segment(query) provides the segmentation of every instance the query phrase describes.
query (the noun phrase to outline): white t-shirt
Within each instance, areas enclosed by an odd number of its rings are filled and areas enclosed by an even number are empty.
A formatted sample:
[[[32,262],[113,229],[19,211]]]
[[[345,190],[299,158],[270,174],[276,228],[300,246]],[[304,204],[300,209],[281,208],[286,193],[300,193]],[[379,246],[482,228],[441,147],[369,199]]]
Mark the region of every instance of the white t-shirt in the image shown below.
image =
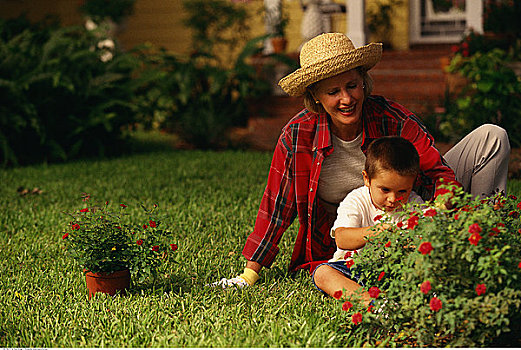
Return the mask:
[[[335,239],[334,230],[340,227],[366,227],[376,225],[379,221],[373,219],[378,216],[382,216],[386,213],[376,207],[372,202],[368,186],[363,186],[350,192],[339,205],[337,212],[337,217],[331,230],[331,237]],[[346,260],[346,255],[350,251],[352,255],[357,251],[348,250],[338,248],[330,262]],[[415,192],[411,192],[408,201],[410,203],[420,204],[424,202]],[[400,211],[392,215],[392,221],[397,223],[403,219],[403,215],[400,215]],[[357,250],[358,251],[364,248],[363,247]]]

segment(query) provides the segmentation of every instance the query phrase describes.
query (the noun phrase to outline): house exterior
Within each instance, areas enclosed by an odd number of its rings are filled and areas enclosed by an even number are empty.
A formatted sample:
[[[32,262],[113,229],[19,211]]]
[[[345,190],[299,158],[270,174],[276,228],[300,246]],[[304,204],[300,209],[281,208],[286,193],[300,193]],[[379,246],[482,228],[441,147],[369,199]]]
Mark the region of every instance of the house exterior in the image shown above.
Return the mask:
[[[356,46],[372,41],[388,40],[391,47],[396,50],[406,50],[416,44],[443,43],[453,43],[459,41],[465,31],[471,29],[482,33],[482,16],[483,0],[252,0],[230,0],[248,9],[251,16],[251,36],[263,35],[266,31],[262,11],[270,1],[282,2],[283,8],[289,19],[286,34],[288,41],[287,52],[298,52],[299,48],[306,39],[303,35],[303,27],[308,28],[312,23],[303,23],[313,17],[310,11],[320,11],[321,17],[314,16],[315,22],[320,18],[326,25],[325,31],[337,31],[347,33],[352,39]],[[183,25],[184,12],[181,0],[136,0],[134,11],[119,27],[116,35],[123,48],[129,48],[147,42],[164,47],[173,53],[186,54],[190,49],[190,30]],[[0,0],[0,18],[11,18],[26,12],[30,19],[37,20],[48,14],[57,14],[65,25],[82,24],[85,20],[78,11],[78,7],[81,2],[66,0]],[[372,20],[368,13],[382,14],[382,6],[391,4],[390,21],[386,28],[385,21]],[[369,24],[380,28],[387,38],[380,37],[367,31]],[[437,8],[439,3],[445,4],[443,9]],[[448,8],[446,3],[453,3]]]

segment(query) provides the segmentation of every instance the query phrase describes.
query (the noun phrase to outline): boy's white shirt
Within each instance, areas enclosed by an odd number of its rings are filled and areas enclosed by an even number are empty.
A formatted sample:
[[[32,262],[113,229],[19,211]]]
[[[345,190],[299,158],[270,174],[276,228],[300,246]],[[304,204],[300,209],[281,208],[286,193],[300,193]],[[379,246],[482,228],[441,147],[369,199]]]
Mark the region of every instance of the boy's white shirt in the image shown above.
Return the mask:
[[[366,227],[375,225],[381,220],[374,220],[375,217],[382,216],[386,213],[373,205],[368,186],[363,186],[350,192],[339,205],[337,212],[337,217],[331,230],[331,237],[335,239],[335,229],[342,227],[351,228]],[[365,246],[355,251],[338,248],[333,257],[329,262],[341,261],[346,260],[346,254],[350,251],[352,255],[357,251],[362,250]],[[411,192],[407,203],[421,204],[423,201],[415,192]],[[403,219],[403,215],[398,212],[390,218],[396,223]]]

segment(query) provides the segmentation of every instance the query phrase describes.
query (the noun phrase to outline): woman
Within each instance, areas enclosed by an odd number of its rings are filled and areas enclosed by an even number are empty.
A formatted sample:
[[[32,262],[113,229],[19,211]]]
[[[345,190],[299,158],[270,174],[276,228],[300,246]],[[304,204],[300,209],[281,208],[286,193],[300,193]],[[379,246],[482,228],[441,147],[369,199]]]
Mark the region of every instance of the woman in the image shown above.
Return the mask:
[[[278,244],[282,235],[297,216],[300,225],[289,267],[292,271],[305,268],[313,272],[317,266],[332,257],[336,247],[329,233],[336,216],[337,205],[350,191],[363,185],[362,171],[367,147],[372,140],[387,135],[401,136],[412,142],[420,155],[420,172],[414,190],[425,200],[433,198],[440,181],[459,181],[465,190],[475,195],[491,195],[497,190],[505,190],[510,148],[506,131],[494,125],[485,125],[470,133],[443,157],[435,147],[433,138],[414,114],[400,105],[379,96],[371,96],[372,80],[367,72],[381,59],[383,45],[376,42],[356,49],[349,38],[340,33],[326,33],[313,38],[304,45],[300,54],[300,68],[280,80],[279,84],[290,96],[304,96],[305,108],[284,126],[275,150],[266,187],[257,217],[254,230],[247,240],[242,254],[248,259],[244,273],[232,279],[224,279],[217,283],[223,286],[244,286],[254,284],[262,267],[270,267],[278,252]]]

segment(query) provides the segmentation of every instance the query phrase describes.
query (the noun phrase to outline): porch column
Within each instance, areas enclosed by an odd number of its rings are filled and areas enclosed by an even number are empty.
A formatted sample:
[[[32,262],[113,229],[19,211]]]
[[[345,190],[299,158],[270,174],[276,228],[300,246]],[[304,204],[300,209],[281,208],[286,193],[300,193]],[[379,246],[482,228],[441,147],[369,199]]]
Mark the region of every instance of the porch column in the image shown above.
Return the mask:
[[[466,0],[465,9],[466,7],[466,22],[467,30],[471,30],[471,28],[475,32],[479,34],[483,33],[483,4],[482,0]]]
[[[352,41],[356,48],[366,44],[365,19],[365,0],[346,0],[347,17],[347,35]],[[480,0],[472,0],[475,1],[482,1]]]

